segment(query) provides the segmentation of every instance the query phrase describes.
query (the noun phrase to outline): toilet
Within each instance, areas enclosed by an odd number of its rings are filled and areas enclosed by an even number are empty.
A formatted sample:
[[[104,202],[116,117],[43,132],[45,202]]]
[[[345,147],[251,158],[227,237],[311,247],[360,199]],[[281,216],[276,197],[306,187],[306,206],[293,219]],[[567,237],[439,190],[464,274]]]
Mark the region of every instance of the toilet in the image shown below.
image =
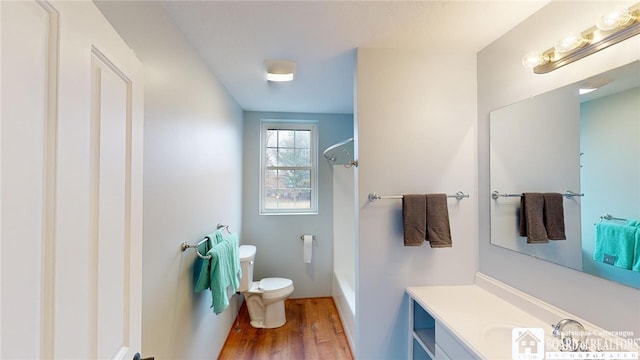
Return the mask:
[[[251,326],[255,328],[276,328],[284,325],[286,321],[284,301],[291,295],[294,289],[292,280],[284,278],[265,278],[259,281],[253,281],[253,276],[254,262],[256,251],[256,247],[252,245],[241,245],[239,248],[239,254],[242,271],[242,276],[238,290],[239,292],[243,293],[250,317]]]

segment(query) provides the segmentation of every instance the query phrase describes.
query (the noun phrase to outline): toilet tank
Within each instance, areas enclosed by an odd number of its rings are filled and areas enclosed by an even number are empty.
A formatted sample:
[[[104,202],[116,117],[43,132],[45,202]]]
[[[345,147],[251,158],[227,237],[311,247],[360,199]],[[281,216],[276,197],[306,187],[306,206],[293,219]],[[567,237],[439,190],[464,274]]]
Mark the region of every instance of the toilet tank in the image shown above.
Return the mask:
[[[237,291],[239,292],[243,292],[247,291],[250,287],[253,280],[253,276],[254,262],[256,251],[256,247],[253,245],[241,245],[239,248],[239,253],[240,261],[242,272],[242,277],[240,281],[240,285]]]

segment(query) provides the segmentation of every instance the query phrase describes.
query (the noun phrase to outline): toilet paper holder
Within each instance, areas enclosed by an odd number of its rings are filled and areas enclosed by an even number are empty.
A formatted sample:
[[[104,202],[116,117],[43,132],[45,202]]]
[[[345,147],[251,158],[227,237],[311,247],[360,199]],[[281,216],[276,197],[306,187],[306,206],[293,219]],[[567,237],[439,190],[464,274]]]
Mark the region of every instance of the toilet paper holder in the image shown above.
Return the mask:
[[[304,235],[301,235],[300,238],[300,240],[304,240]],[[312,235],[312,240],[316,240],[316,239],[315,235]]]

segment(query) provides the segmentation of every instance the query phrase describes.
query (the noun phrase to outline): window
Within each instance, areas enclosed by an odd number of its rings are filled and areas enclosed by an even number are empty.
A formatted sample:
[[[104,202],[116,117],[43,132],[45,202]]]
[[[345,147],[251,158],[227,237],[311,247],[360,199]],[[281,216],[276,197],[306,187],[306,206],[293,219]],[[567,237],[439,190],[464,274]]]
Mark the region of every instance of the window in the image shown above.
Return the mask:
[[[288,122],[273,122],[262,121],[261,156],[261,191],[260,196],[261,214],[317,214],[317,173],[316,164],[317,124],[313,122],[292,121]]]

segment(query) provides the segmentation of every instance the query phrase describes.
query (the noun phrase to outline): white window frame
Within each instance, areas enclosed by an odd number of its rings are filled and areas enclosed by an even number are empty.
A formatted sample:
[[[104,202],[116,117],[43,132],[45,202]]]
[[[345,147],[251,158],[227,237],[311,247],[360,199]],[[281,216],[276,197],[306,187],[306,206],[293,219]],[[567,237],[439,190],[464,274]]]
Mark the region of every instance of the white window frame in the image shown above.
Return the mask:
[[[260,145],[260,180],[259,203],[261,215],[313,215],[318,213],[318,161],[317,150],[319,134],[317,121],[305,120],[283,120],[263,119],[261,122]],[[311,164],[310,185],[311,191],[310,208],[266,208],[265,199],[266,192],[265,185],[265,174],[267,169],[275,169],[279,167],[266,167],[266,145],[267,130],[278,130],[307,130],[311,131],[310,136]]]

